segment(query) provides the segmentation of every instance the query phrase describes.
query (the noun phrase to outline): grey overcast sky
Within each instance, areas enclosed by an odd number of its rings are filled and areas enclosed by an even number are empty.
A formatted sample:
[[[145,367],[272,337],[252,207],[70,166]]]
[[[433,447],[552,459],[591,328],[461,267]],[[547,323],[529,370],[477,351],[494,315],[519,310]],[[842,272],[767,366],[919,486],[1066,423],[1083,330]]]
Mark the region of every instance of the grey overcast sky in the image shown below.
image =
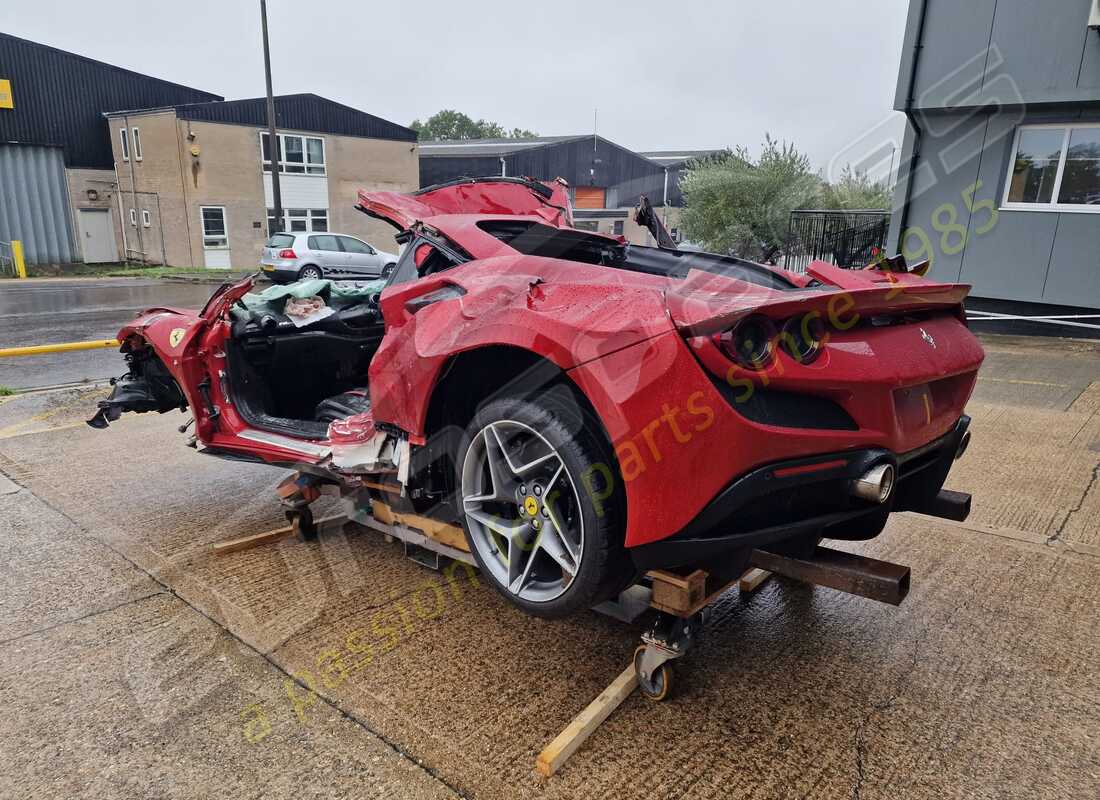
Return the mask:
[[[483,0],[421,0],[411,3],[370,0],[268,0],[275,93],[313,92],[403,124],[446,108],[548,135],[590,133],[597,107],[599,134],[637,151],[746,145],[755,153],[766,132],[793,141],[822,169],[863,132],[882,124],[896,135],[902,128],[901,115],[891,115],[908,0],[728,0],[716,3],[685,0],[506,2]],[[264,94],[258,0],[190,0],[185,4],[146,0],[39,0],[9,5],[2,24],[5,32],[236,99]]]

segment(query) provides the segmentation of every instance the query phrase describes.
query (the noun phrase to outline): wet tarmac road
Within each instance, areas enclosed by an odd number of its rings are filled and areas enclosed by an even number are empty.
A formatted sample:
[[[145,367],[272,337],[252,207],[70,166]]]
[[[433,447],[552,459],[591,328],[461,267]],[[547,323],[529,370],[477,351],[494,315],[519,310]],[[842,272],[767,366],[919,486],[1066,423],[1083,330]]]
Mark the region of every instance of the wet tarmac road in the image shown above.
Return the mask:
[[[215,285],[127,278],[91,280],[50,279],[0,283],[0,348],[112,338],[121,326],[138,311],[157,304],[194,309],[201,306],[215,289]],[[123,372],[121,359],[115,350],[103,349],[29,357],[0,359],[0,386],[21,389],[59,385],[107,378]]]

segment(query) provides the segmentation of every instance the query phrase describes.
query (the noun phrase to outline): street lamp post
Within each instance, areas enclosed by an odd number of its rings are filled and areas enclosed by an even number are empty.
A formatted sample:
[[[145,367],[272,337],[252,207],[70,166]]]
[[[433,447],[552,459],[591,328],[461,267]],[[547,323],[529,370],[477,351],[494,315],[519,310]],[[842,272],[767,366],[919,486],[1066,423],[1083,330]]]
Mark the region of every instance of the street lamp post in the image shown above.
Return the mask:
[[[283,221],[283,214],[280,185],[280,149],[276,129],[275,107],[273,94],[267,18],[266,0],[260,0],[266,87],[266,103],[269,140],[269,152],[271,167],[272,194],[274,210],[274,223],[269,234],[282,231]]]

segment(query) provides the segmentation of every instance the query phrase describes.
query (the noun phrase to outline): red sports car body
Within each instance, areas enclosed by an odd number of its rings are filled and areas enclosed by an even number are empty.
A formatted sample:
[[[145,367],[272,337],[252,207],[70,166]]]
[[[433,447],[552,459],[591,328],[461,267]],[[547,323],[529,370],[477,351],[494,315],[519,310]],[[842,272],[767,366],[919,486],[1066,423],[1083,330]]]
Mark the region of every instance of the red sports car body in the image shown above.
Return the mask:
[[[942,483],[968,437],[964,410],[984,355],[962,314],[967,286],[934,282],[895,265],[849,271],[818,261],[800,275],[730,257],[641,246],[573,228],[566,187],[517,178],[466,180],[412,194],[360,193],[360,210],[394,224],[405,250],[381,293],[300,329],[278,313],[247,316],[238,301],[254,286],[251,278],[219,290],[201,311],[150,308],[118,333],[131,368],[92,422],[102,427],[122,411],[191,409],[197,448],[212,454],[302,469],[322,480],[350,484],[393,473],[416,512],[463,523],[478,562],[505,595],[534,614],[567,614],[613,593],[640,569],[745,560],[754,547],[830,537],[860,539],[878,535],[892,510],[939,511]]]

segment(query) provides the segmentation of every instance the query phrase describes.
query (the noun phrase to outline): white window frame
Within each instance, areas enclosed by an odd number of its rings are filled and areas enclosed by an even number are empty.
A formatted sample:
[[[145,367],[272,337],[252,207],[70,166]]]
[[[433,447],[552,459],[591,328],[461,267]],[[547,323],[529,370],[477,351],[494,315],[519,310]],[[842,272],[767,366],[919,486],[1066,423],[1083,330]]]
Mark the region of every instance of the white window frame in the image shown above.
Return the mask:
[[[130,207],[129,212],[129,219],[131,226],[136,227],[137,223],[137,218],[136,209]]]
[[[1079,129],[1100,129],[1100,123],[1049,123],[1017,126],[1007,168],[1004,188],[1000,210],[1013,211],[1100,214],[1100,204],[1092,205],[1061,203],[1057,202],[1060,193],[1065,167],[1069,140],[1073,131]],[[1013,202],[1009,200],[1012,178],[1021,136],[1025,131],[1062,129],[1064,134],[1050,202],[1044,203]]]
[[[151,215],[149,209],[142,209],[141,214],[142,223],[143,227],[147,228],[151,227]]]
[[[327,177],[327,161],[325,141],[324,137],[307,135],[303,133],[290,133],[276,132],[278,143],[277,153],[282,156],[279,160],[280,174],[304,175],[311,177]],[[303,162],[289,162],[285,160],[285,141],[287,137],[302,139]],[[321,142],[321,162],[310,162],[308,140],[315,140]],[[261,172],[269,172],[265,167],[270,167],[271,159],[263,157],[263,145],[265,138],[269,135],[269,131],[259,131],[261,154]],[[291,164],[302,167],[302,171],[288,171],[287,166]]]
[[[315,234],[332,233],[329,223],[329,208],[297,208],[291,209],[283,208],[283,226],[280,232],[296,234],[300,233]],[[307,228],[303,231],[292,231],[290,227],[290,210],[306,213],[294,215],[293,219],[305,220]],[[314,220],[324,219],[325,225],[325,230],[318,230],[314,228]],[[268,207],[267,214],[269,228],[273,219],[274,209]]]
[[[199,207],[199,214],[200,232],[204,250],[226,250],[230,249],[229,240],[229,228],[227,211],[225,206],[215,205],[203,205]],[[224,235],[225,243],[221,245],[208,245],[206,240],[209,238],[219,238],[206,236],[204,210],[221,210],[224,228]]]
[[[127,128],[124,127],[119,129],[120,137],[122,158],[123,162],[128,162],[130,158],[130,154],[129,137]]]
[[[132,129],[132,134],[130,140],[134,160],[139,162],[143,160],[143,156],[139,128],[135,125]]]

